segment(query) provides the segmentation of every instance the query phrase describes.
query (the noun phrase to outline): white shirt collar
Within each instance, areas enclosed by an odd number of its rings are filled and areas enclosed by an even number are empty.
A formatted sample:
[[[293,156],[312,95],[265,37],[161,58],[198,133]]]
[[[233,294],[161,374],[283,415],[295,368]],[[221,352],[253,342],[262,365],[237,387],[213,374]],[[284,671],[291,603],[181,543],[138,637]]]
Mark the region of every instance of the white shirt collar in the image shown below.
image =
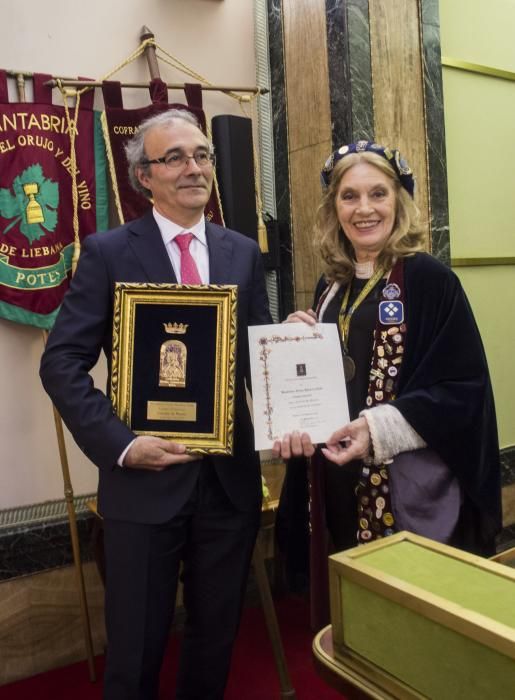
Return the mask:
[[[153,215],[160,231],[165,245],[166,246],[179,234],[187,232],[191,232],[199,242],[206,246],[207,244],[205,226],[205,218],[203,214],[199,221],[191,227],[187,228],[182,227],[160,214],[154,207],[153,210]]]

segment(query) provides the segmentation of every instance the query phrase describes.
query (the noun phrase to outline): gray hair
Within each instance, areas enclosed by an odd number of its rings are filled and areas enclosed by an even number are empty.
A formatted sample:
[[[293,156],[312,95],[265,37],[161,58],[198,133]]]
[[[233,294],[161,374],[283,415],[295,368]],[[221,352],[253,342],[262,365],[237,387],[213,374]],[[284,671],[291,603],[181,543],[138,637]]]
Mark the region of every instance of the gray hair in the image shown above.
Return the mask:
[[[130,183],[134,190],[147,197],[151,197],[152,193],[142,185],[138,177],[138,171],[143,171],[146,175],[149,171],[151,165],[145,164],[147,157],[144,146],[144,141],[146,133],[152,129],[157,128],[165,128],[172,125],[178,121],[182,121],[192,125],[200,129],[199,123],[194,114],[187,110],[174,108],[149,117],[140,124],[137,132],[124,146],[126,156],[128,164],[128,174]]]

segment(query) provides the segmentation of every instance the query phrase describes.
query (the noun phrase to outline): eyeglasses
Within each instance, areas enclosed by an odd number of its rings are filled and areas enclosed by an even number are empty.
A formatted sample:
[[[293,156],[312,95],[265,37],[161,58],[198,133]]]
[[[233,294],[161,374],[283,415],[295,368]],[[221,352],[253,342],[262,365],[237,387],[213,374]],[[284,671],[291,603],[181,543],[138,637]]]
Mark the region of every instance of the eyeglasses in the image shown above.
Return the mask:
[[[198,167],[203,168],[210,168],[214,166],[216,162],[216,154],[205,151],[199,151],[190,156],[179,152],[166,153],[163,157],[141,161],[141,165],[160,164],[165,164],[165,166],[171,169],[186,167],[190,159],[193,159]]]

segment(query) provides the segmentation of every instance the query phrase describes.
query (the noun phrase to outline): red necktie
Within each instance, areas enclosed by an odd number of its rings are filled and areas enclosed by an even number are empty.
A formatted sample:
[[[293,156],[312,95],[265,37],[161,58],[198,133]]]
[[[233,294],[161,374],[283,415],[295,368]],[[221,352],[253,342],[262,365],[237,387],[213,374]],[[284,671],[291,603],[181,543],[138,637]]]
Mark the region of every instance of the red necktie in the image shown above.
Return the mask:
[[[185,233],[176,236],[174,240],[177,244],[180,250],[181,256],[180,266],[181,284],[187,284],[198,285],[202,283],[197,266],[189,250],[190,242],[194,237],[192,233]]]

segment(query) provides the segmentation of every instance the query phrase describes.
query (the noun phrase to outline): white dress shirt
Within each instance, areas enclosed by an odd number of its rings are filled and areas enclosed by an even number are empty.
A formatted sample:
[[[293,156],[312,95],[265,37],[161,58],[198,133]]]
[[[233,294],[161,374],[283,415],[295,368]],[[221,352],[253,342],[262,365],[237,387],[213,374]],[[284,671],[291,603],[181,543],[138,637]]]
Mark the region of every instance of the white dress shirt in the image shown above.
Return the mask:
[[[181,284],[180,269],[180,251],[178,246],[174,241],[175,237],[180,234],[187,233],[192,233],[194,237],[190,244],[189,250],[196,264],[201,280],[203,284],[209,284],[209,257],[205,227],[205,219],[203,215],[199,221],[193,226],[188,228],[184,228],[176,224],[163,216],[153,208],[153,215],[158,226],[173,267],[178,283]]]

